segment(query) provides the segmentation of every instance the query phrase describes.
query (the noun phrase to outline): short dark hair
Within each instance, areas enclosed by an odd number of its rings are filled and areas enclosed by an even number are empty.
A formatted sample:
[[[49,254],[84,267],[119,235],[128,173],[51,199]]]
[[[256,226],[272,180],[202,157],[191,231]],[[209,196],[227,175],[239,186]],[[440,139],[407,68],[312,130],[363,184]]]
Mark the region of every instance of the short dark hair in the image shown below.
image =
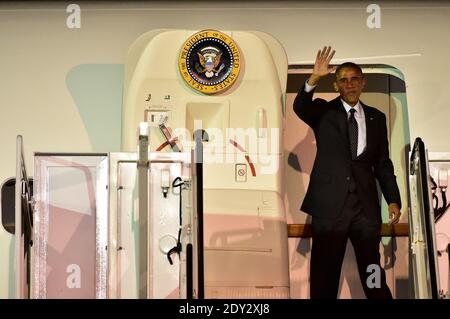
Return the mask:
[[[338,66],[335,72],[335,78],[337,81],[337,77],[339,73],[340,73],[342,69],[349,68],[356,70],[359,74],[363,75],[363,73],[361,67],[356,64],[352,62],[345,62]]]

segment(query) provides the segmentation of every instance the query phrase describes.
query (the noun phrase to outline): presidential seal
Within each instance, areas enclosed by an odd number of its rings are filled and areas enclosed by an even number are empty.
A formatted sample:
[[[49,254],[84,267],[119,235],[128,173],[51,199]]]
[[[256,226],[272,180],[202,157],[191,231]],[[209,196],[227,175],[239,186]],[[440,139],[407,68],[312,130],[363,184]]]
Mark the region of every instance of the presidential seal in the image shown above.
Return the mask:
[[[179,68],[183,78],[189,86],[201,92],[208,94],[212,94],[220,92],[230,87],[236,80],[240,70],[240,55],[239,50],[235,42],[227,35],[221,32],[213,30],[203,30],[189,37],[185,42],[182,47],[179,58]]]

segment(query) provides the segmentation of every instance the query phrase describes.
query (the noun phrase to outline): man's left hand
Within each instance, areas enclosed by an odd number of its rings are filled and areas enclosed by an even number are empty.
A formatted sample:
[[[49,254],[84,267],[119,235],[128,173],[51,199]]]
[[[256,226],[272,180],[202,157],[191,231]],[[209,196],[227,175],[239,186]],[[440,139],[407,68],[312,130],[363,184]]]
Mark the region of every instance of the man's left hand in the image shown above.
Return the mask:
[[[396,203],[390,203],[388,207],[389,216],[390,218],[389,225],[393,225],[398,223],[401,215],[400,209],[398,204]]]

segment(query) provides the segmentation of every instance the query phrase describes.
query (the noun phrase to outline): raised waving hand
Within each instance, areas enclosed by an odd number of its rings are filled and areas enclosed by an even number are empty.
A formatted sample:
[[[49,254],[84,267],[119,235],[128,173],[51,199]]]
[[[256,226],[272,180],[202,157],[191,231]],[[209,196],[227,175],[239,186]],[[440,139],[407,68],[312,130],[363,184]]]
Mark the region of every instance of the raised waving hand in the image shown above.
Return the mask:
[[[321,77],[325,76],[332,72],[336,70],[336,67],[329,67],[329,64],[335,53],[335,50],[331,50],[331,46],[324,46],[323,49],[318,51],[315,62],[312,74],[308,80],[308,84],[313,85],[317,84]]]

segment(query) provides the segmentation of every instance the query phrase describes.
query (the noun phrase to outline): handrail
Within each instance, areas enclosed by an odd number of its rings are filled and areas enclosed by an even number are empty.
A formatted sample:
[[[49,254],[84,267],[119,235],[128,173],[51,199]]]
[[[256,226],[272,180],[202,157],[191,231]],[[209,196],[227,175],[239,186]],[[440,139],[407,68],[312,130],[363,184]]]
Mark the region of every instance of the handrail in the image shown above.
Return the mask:
[[[149,251],[149,247],[152,247],[152,239],[148,235],[148,231],[151,226],[148,221],[149,193],[148,187],[150,170],[148,149],[149,143],[149,130],[148,123],[145,122],[141,122],[138,129],[138,160],[137,164],[138,176],[138,186],[139,196],[138,201],[139,223],[139,295],[139,299],[145,299],[152,298],[153,290],[148,288],[153,286],[153,278],[148,276],[148,270],[153,268],[152,267],[153,260],[148,256]]]
[[[408,237],[409,231],[408,223],[401,223],[393,225],[390,225],[386,223],[383,223],[380,232],[382,237]],[[312,233],[311,224],[288,224],[288,238],[308,238],[312,237]]]

